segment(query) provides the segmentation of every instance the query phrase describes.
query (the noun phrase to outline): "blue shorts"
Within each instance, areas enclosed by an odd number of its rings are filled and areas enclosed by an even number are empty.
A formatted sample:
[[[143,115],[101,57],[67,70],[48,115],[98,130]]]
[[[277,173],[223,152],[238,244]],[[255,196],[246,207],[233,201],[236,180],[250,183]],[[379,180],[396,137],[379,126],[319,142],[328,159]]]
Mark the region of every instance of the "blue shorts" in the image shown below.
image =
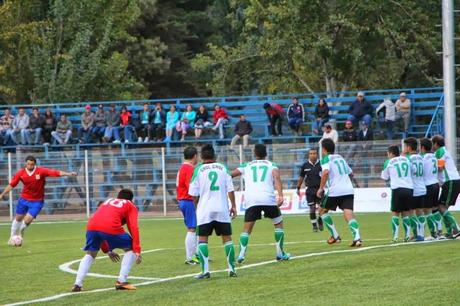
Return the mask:
[[[19,198],[16,208],[16,214],[22,215],[29,214],[34,218],[36,218],[39,213],[44,205],[44,201],[29,201],[22,198]]]
[[[192,200],[179,200],[179,207],[184,217],[184,222],[187,228],[192,229],[197,227],[196,209],[194,204]]]
[[[86,251],[99,251],[101,243],[105,240],[108,243],[110,251],[117,248],[122,249],[132,249],[132,240],[131,236],[127,233],[120,234],[116,235],[106,233],[98,231],[87,231],[86,236],[86,244],[83,250]]]

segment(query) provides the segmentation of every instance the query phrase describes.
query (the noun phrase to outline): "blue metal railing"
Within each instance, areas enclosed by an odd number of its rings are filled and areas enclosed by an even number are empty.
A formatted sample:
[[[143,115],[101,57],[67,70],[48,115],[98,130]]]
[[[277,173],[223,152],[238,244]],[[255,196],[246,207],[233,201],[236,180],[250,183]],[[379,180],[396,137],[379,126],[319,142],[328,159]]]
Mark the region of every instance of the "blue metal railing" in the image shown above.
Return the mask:
[[[444,96],[443,94],[440,98],[432,117],[429,125],[425,134],[425,137],[428,137],[434,133],[432,133],[433,127],[434,126],[436,126],[436,134],[443,134],[443,119],[442,117],[443,115],[441,111],[443,109],[444,105]]]

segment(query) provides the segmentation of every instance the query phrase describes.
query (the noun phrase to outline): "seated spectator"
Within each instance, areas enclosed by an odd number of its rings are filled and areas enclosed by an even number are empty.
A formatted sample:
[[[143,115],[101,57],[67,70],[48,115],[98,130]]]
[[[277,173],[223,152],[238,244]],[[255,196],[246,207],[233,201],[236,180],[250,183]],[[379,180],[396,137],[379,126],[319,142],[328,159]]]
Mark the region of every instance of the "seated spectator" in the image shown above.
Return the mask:
[[[152,129],[151,127],[152,137],[153,137],[155,141],[162,141],[165,135],[166,118],[166,114],[162,107],[161,103],[157,103],[153,112],[152,117]]]
[[[245,115],[240,115],[240,120],[236,124],[234,128],[235,135],[232,139],[230,146],[235,146],[239,139],[243,138],[243,146],[246,147],[248,146],[249,137],[253,130],[252,126],[250,122],[246,120]]]
[[[212,126],[212,122],[209,122],[209,117],[208,112],[205,107],[204,105],[200,105],[200,106],[196,115],[195,130],[195,138],[197,139],[201,137],[203,130],[204,129]]]
[[[25,112],[25,110],[22,106],[20,109],[19,107],[19,112],[15,117],[12,124],[11,139],[17,144],[21,144],[26,145],[27,143],[27,130],[29,126],[29,117]],[[17,137],[20,135],[20,139],[19,141]]]
[[[333,141],[336,145],[338,142],[338,134],[336,130],[332,128],[331,124],[327,123],[325,125],[325,129],[322,137],[319,141],[320,144],[321,140],[328,138],[333,140]]]
[[[374,137],[372,129],[369,128],[365,122],[362,122],[362,127],[358,134],[358,141],[360,141],[358,156],[362,157],[362,163],[363,167],[362,168],[364,179],[364,183],[363,187],[368,187],[368,179],[370,172],[370,168],[369,161],[372,157],[373,153],[372,150]]]
[[[184,141],[188,130],[195,127],[194,126],[196,117],[196,113],[193,109],[192,105],[188,104],[186,108],[186,111],[182,113],[181,119],[176,125],[176,131],[182,134],[181,141]]]
[[[395,105],[396,109],[396,116],[395,120],[398,121],[402,119],[403,121],[403,125],[405,136],[403,137],[407,137],[408,130],[409,128],[411,109],[411,100],[406,97],[406,93],[405,92],[401,92],[400,94],[400,98],[396,101]]]
[[[57,122],[55,117],[50,108],[46,108],[44,118],[43,135],[44,141],[44,145],[48,145],[51,143],[52,139],[52,132],[55,131]]]
[[[68,144],[71,136],[72,134],[72,125],[70,121],[69,121],[64,113],[60,117],[60,121],[57,123],[56,130],[52,132],[52,137],[60,144]]]
[[[102,104],[99,104],[94,116],[94,125],[91,131],[91,135],[97,139],[99,140],[104,136],[106,127],[106,113]]]
[[[149,107],[148,103],[144,103],[142,112],[140,110],[139,117],[139,121],[136,128],[136,132],[138,137],[138,142],[148,142],[150,141],[151,133],[151,128],[152,114],[149,108]]]
[[[81,116],[81,125],[78,130],[78,138],[80,143],[89,143],[89,140],[90,134],[92,130],[94,122],[94,114],[91,110],[91,106],[86,104],[84,113]]]
[[[44,127],[45,123],[45,118],[39,113],[39,109],[35,106],[32,111],[32,114],[29,119],[29,126],[27,130],[26,131],[26,135],[28,144],[32,145],[36,145],[40,144],[42,131]],[[32,135],[35,135],[34,139],[32,139]]]
[[[288,106],[287,115],[288,123],[289,127],[293,130],[295,135],[299,137],[299,133],[300,127],[304,120],[304,109],[302,104],[300,104],[297,97],[292,98],[292,103]]]
[[[1,140],[4,145],[7,145],[8,141],[9,141],[12,130],[12,125],[14,118],[13,114],[12,116],[11,114],[11,110],[7,107],[4,111],[4,115],[0,118],[0,134]]]
[[[173,131],[176,125],[179,120],[179,114],[176,110],[176,106],[175,105],[171,105],[170,109],[166,115],[166,138],[163,140],[166,142],[170,142],[172,139]]]
[[[322,129],[324,124],[329,121],[329,108],[325,99],[326,98],[320,98],[318,103],[315,107],[314,113],[315,119],[312,125],[313,133],[317,135],[319,134],[319,130]]]
[[[131,112],[129,112],[126,106],[122,106],[121,110],[120,119],[120,124],[119,126],[120,130],[123,129],[124,135],[124,141],[125,143],[129,143],[131,139],[134,128],[132,124],[132,116]]]
[[[224,132],[224,125],[228,124],[229,120],[228,114],[227,113],[224,108],[221,108],[220,105],[215,105],[214,108],[214,115],[213,113],[214,125],[213,130],[219,130],[219,138],[222,139],[225,137]]]
[[[284,114],[284,110],[279,104],[273,103],[272,104],[268,103],[264,103],[263,108],[265,109],[270,125],[270,132],[272,136],[282,136],[282,117]]]
[[[372,120],[373,108],[372,104],[366,100],[365,100],[363,92],[358,92],[357,97],[357,98],[350,106],[348,111],[349,115],[347,119],[353,122],[353,124],[357,124],[361,121],[365,121],[369,127],[370,125]]]
[[[120,115],[116,110],[115,104],[111,104],[109,110],[106,114],[106,128],[104,134],[104,139],[106,142],[110,142],[113,136],[114,140],[113,143],[116,144],[120,143],[119,129],[120,121]]]
[[[354,128],[353,123],[350,119],[345,122],[345,128],[342,134],[342,141],[345,143],[351,143],[343,146],[343,150],[345,153],[345,160],[347,160],[355,155],[356,151],[356,145],[355,143],[358,139],[358,134]]]
[[[388,140],[392,140],[393,138],[393,131],[396,115],[396,109],[395,105],[391,100],[391,99],[387,97],[388,98],[384,98],[384,100],[378,107],[376,111],[379,121],[383,121],[385,123],[386,129],[386,135]]]

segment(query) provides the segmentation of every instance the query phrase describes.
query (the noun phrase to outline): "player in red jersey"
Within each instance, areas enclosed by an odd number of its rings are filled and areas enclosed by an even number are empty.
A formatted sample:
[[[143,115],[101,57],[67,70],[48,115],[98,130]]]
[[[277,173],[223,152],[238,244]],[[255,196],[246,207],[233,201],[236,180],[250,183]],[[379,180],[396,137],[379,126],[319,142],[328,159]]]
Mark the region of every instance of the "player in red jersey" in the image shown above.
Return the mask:
[[[137,288],[127,282],[128,275],[134,263],[141,264],[141,252],[138,223],[138,212],[136,206],[132,203],[133,193],[129,188],[120,190],[116,199],[111,198],[102,203],[88,222],[86,236],[86,244],[84,248],[86,254],[81,260],[72,292],[78,292],[82,290],[82,283],[96,257],[99,250],[108,251],[108,255],[113,262],[119,262],[120,256],[116,253],[112,251],[116,248],[123,249],[125,253],[122,260],[119,276],[115,286],[116,290],[134,290]],[[125,232],[122,225],[126,224],[131,235]]]
[[[195,231],[197,224],[196,211],[193,199],[188,193],[190,182],[194,171],[194,167],[197,162],[197,151],[195,147],[186,147],[183,152],[184,156],[184,161],[179,170],[177,175],[176,186],[176,190],[179,207],[183,214],[185,226],[187,227],[187,232],[185,240],[186,259],[185,263],[191,265],[196,265],[200,263],[196,257],[197,239]]]
[[[77,176],[77,172],[68,172],[36,166],[36,158],[33,156],[27,156],[26,161],[26,166],[15,174],[9,184],[0,195],[0,199],[1,199],[18,185],[19,181],[23,183],[23,189],[17,205],[15,218],[12,223],[10,241],[7,243],[11,244],[11,237],[18,234],[23,237],[24,230],[34,221],[44,205],[44,198],[46,177]]]

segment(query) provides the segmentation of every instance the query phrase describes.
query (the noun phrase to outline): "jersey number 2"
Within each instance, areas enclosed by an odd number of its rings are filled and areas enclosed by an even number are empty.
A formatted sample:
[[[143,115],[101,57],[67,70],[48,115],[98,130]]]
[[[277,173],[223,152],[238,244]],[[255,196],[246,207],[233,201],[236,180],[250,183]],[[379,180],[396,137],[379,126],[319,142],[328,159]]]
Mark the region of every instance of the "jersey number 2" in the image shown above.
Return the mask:
[[[217,191],[219,190],[219,186],[216,186],[216,181],[217,183],[218,176],[217,172],[213,171],[211,171],[210,173],[209,171],[208,177],[211,182],[210,190],[213,191]]]

